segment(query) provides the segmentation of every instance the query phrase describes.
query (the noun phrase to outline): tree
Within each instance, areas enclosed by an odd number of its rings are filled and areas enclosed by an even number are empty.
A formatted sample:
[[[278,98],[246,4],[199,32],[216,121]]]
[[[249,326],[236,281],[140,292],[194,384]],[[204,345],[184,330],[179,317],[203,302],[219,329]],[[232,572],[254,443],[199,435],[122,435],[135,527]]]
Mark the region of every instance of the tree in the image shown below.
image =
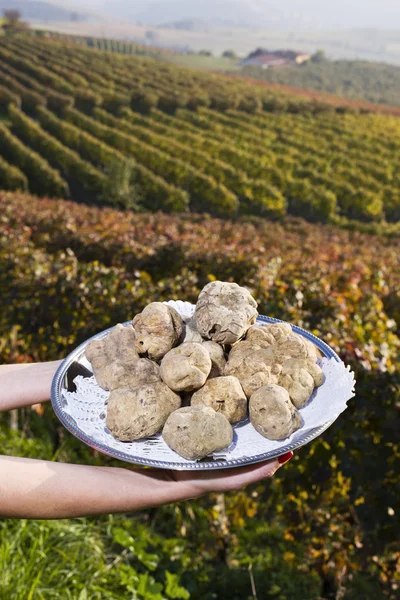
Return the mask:
[[[316,63],[326,62],[328,59],[324,51],[320,49],[318,49],[311,57],[311,62]]]
[[[237,59],[237,54],[232,50],[227,50],[223,52],[222,57],[224,58],[233,59]]]
[[[159,39],[159,37],[158,33],[152,30],[148,30],[145,34],[145,37],[147,41],[150,45],[156,45]]]
[[[12,9],[4,9],[3,14],[5,21],[3,27],[6,32],[14,33],[28,28],[28,24],[21,20],[21,15],[20,11]]]
[[[108,173],[107,181],[103,193],[103,197],[107,202],[122,208],[136,210],[140,201],[140,191],[138,187],[134,182],[135,174],[135,162],[129,159],[122,162],[116,162],[111,164]]]
[[[212,52],[208,50],[200,50],[199,53],[200,56],[206,56],[210,57],[213,56]]]

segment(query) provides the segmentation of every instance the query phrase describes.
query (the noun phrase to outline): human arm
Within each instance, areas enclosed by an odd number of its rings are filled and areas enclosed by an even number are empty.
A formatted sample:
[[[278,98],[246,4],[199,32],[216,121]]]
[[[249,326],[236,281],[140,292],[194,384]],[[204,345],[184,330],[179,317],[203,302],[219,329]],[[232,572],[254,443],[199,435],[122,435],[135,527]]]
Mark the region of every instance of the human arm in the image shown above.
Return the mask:
[[[19,408],[45,402],[50,399],[50,393],[51,383],[55,373],[62,361],[55,361],[44,363],[15,364],[7,365],[0,365],[0,412]]]
[[[274,474],[280,465],[276,460],[244,468],[213,471],[173,471],[157,469],[138,469],[88,466],[68,464],[22,458],[0,456],[0,518],[15,518],[55,519],[134,511],[197,497],[210,492],[219,492],[237,489]],[[49,400],[51,381],[60,362],[33,365],[8,365],[0,367],[0,410],[7,410]]]
[[[275,460],[235,469],[196,472],[190,471],[173,471],[154,469],[136,469],[75,465],[30,459],[0,456],[0,518],[57,519],[133,511],[198,497],[211,492],[232,491],[273,475],[281,465]],[[290,455],[286,455],[286,460],[290,460]]]

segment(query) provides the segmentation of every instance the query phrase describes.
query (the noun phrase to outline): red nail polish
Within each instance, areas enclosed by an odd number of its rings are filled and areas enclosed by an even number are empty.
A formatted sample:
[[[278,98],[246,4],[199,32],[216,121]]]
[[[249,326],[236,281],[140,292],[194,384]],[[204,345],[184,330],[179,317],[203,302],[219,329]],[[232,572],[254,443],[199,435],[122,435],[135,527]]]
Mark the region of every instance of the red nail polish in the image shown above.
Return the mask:
[[[293,452],[289,452],[279,457],[278,458],[278,462],[281,464],[283,464],[289,461],[293,456]]]

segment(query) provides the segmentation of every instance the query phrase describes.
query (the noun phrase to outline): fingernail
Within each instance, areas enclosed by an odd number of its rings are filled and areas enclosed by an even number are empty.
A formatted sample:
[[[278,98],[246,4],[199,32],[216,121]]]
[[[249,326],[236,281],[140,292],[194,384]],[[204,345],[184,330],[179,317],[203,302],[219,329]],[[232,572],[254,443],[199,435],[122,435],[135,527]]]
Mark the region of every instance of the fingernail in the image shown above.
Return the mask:
[[[291,452],[285,453],[287,454],[281,455],[278,459],[278,461],[281,465],[289,461],[293,456],[293,452],[289,451]]]

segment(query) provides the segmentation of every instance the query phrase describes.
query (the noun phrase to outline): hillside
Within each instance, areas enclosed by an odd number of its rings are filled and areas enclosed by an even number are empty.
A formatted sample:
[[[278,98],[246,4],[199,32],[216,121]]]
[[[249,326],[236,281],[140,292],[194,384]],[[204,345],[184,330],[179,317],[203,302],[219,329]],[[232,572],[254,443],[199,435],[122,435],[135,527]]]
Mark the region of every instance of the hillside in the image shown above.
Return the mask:
[[[0,520],[0,553],[3,558],[0,597],[15,600],[31,598],[88,598],[96,600],[126,600],[135,592],[139,600],[211,600],[218,597],[239,600],[250,597],[249,563],[262,600],[331,600],[340,594],[346,600],[396,600],[399,581],[399,523],[397,515],[399,476],[398,420],[400,324],[400,241],[308,223],[297,218],[287,218],[282,225],[252,217],[235,222],[195,215],[138,214],[84,206],[57,199],[41,199],[23,194],[0,192],[0,286],[2,297],[0,316],[0,363],[59,359],[96,332],[132,317],[151,300],[183,299],[193,301],[205,283],[218,277],[247,285],[259,302],[259,311],[301,325],[326,340],[357,373],[357,396],[336,423],[317,440],[296,452],[293,460],[272,479],[243,490],[133,514],[55,521]],[[49,405],[18,411],[18,431],[10,431],[8,414],[0,414],[0,452],[6,454],[74,463],[125,466],[91,450],[64,430]]]
[[[255,67],[245,67],[242,72],[249,77],[257,78],[263,81],[334,94],[348,98],[400,107],[400,67],[379,63],[363,61],[331,61],[326,59],[319,62],[310,62],[294,66],[286,66],[282,68],[270,68],[265,70]]]
[[[225,77],[184,69],[143,58],[123,56],[27,36],[23,37],[3,37],[0,41],[0,84],[3,119],[1,126],[1,188],[28,189],[36,194],[68,197],[85,202],[172,212],[194,211],[229,217],[251,214],[279,218],[286,214],[300,215],[312,221],[334,221],[346,219],[368,222],[396,222],[400,219],[399,172],[399,120],[394,117],[360,112],[352,107],[302,98]]]
[[[167,24],[151,28],[158,47],[171,48],[197,52],[204,50],[212,51],[213,55],[219,57],[228,49],[232,49],[240,56],[246,56],[259,46],[275,50],[286,48],[291,48],[313,53],[322,48],[331,59],[361,60],[383,62],[400,66],[400,33],[398,29],[379,29],[375,28],[363,29],[282,31],[274,29],[260,29],[241,27],[206,26],[195,29],[174,29]],[[115,22],[111,18],[103,22],[71,22],[49,21],[40,25],[41,29],[72,35],[104,37],[111,39],[128,40],[146,44],[149,25],[143,23]],[[395,20],[392,26],[396,27]]]

